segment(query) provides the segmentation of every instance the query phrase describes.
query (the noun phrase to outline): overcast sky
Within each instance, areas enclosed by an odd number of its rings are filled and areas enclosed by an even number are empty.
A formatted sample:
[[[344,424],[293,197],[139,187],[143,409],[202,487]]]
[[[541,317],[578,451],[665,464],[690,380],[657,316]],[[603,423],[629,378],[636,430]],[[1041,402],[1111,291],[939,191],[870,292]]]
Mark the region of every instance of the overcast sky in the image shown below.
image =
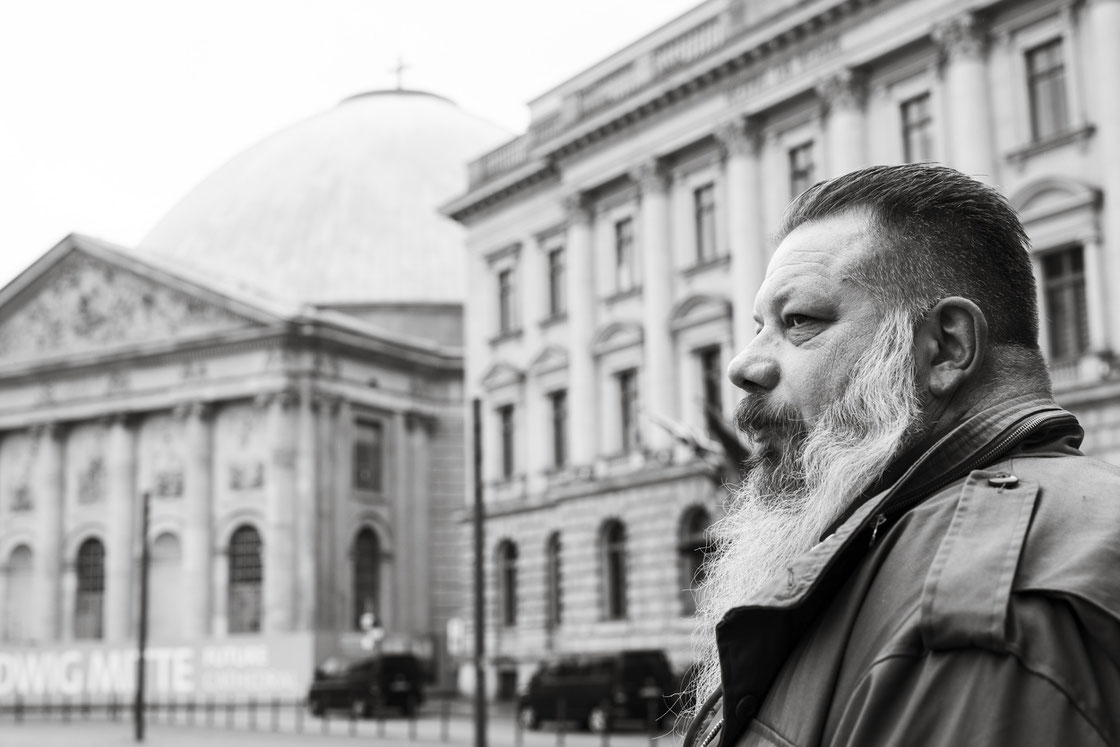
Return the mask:
[[[68,233],[77,231],[127,245],[135,244],[191,187],[235,154],[275,131],[333,106],[348,95],[396,85],[392,69],[400,55],[407,66],[403,85],[445,95],[463,107],[516,133],[526,128],[528,101],[698,3],[694,0],[567,0],[563,3],[517,0],[0,0],[0,287]]]

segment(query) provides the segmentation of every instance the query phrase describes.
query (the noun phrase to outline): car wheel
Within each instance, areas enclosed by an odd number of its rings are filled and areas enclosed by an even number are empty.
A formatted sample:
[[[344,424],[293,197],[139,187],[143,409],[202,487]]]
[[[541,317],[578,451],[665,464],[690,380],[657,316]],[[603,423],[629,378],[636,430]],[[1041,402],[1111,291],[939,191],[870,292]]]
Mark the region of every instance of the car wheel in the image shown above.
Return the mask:
[[[537,713],[531,705],[522,705],[518,710],[517,717],[518,723],[522,729],[529,730],[536,730],[539,726],[539,718]]]
[[[590,731],[597,734],[601,734],[607,731],[609,726],[609,712],[602,706],[594,706],[590,711],[587,718],[587,726]]]

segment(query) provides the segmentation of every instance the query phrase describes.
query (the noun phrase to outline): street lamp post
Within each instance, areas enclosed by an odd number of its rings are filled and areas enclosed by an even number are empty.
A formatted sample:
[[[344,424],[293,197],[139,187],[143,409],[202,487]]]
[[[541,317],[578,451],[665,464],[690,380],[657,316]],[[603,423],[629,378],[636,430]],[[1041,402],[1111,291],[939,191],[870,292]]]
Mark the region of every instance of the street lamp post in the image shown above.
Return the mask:
[[[142,516],[140,538],[139,607],[138,648],[134,710],[135,738],[137,742],[143,742],[145,727],[144,715],[145,699],[145,654],[148,620],[148,575],[150,558],[148,540],[150,504],[150,493],[146,490],[142,495]]]

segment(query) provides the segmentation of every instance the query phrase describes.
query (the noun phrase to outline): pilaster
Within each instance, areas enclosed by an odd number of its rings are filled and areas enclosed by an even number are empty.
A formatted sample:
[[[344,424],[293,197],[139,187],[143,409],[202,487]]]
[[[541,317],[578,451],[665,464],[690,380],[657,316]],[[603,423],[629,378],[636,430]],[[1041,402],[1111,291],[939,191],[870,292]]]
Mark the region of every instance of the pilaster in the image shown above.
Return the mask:
[[[105,638],[109,641],[122,641],[131,637],[135,587],[134,583],[136,528],[135,519],[139,505],[136,484],[136,438],[134,421],[126,415],[117,415],[106,419],[108,446],[107,453],[107,511],[105,613]]]
[[[644,333],[644,377],[649,394],[641,394],[641,408],[663,418],[675,419],[677,415],[675,403],[673,343],[667,317],[672,307],[673,272],[668,243],[670,233],[668,199],[670,180],[662,165],[654,158],[639,165],[630,175],[640,190],[640,205],[642,264],[642,301]],[[671,446],[670,436],[662,428],[640,425],[644,443],[655,450]]]
[[[269,447],[265,481],[267,508],[266,518],[267,532],[264,542],[264,603],[263,628],[265,632],[285,632],[293,630],[296,592],[294,585],[296,574],[295,500],[296,462],[294,416],[295,395],[287,390],[259,396],[256,403],[265,413],[267,438]]]
[[[953,104],[949,109],[950,165],[977,179],[990,183],[996,178],[987,68],[986,66],[988,35],[982,22],[974,13],[965,12],[937,25],[933,31],[933,39],[940,49],[944,62],[948,98]]]
[[[312,400],[313,386],[310,377],[303,377],[298,385],[296,456],[296,527],[295,532],[300,550],[296,555],[297,571],[296,585],[298,590],[297,599],[296,630],[309,631],[315,628],[317,611],[319,607],[321,588],[317,574],[319,545],[319,498],[317,490],[316,430],[315,413]]]
[[[828,136],[828,151],[825,155],[829,166],[828,176],[837,176],[866,166],[866,156],[864,110],[867,97],[866,75],[847,67],[823,79],[817,85],[817,93],[821,100]]]
[[[64,626],[70,627],[73,619],[64,619],[62,615],[63,525],[64,512],[63,508],[64,494],[63,445],[66,430],[58,424],[50,423],[33,426],[31,435],[35,442],[34,507],[37,517],[38,544],[36,550],[36,597],[39,603],[37,628],[43,641],[56,641],[61,639]]]
[[[221,601],[221,629],[224,630],[225,584],[218,585],[213,577],[212,566],[214,562],[213,489],[212,406],[199,402],[190,402],[179,405],[174,412],[181,424],[183,434],[184,460],[183,505],[184,514],[183,549],[184,610],[185,614],[181,629],[186,637],[203,637],[219,629],[215,621],[219,618],[217,603]]]
[[[568,292],[569,376],[570,419],[571,433],[576,435],[571,442],[572,465],[589,465],[598,454],[598,430],[596,426],[596,399],[594,365],[591,350],[595,319],[594,313],[596,304],[592,258],[591,213],[582,194],[572,194],[565,199],[568,222],[566,242],[566,252],[568,257],[567,288]]]
[[[729,244],[731,285],[730,291],[733,313],[733,344],[736,351],[743,349],[754,336],[753,302],[765,273],[766,255],[761,185],[760,155],[762,146],[762,130],[757,120],[740,118],[723,124],[715,133],[725,152],[725,177],[728,202],[727,216]]]
[[[312,404],[315,417],[315,429],[317,472],[317,548],[318,578],[323,585],[318,607],[319,630],[337,630],[340,599],[345,593],[341,585],[340,570],[338,566],[337,524],[339,495],[339,487],[337,483],[336,454],[337,446],[335,436],[339,408],[341,401],[337,395],[317,391],[313,396]]]
[[[413,516],[409,545],[415,548],[430,546],[433,533],[433,517],[431,507],[434,476],[432,472],[431,447],[431,436],[436,422],[429,416],[414,411],[405,414],[405,429],[408,435],[409,453],[409,465],[411,478],[410,505]],[[433,627],[432,608],[433,569],[431,564],[435,553],[417,553],[410,583],[417,591],[412,600],[412,630],[424,633],[436,633],[443,629]]]

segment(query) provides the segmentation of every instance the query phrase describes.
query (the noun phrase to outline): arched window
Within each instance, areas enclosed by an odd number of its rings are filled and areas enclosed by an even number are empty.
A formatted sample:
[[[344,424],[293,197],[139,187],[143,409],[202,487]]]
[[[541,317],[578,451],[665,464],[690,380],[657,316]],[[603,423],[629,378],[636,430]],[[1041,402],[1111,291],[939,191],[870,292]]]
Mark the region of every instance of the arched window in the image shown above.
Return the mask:
[[[550,630],[559,626],[562,620],[563,607],[562,603],[561,544],[559,532],[553,532],[547,539],[545,556],[546,562],[546,583],[545,588],[546,628]]]
[[[241,526],[232,534],[228,550],[228,604],[227,608],[228,628],[229,633],[260,632],[262,619],[262,591],[263,569],[260,534],[252,526]]]
[[[619,520],[610,520],[603,527],[600,538],[603,597],[603,612],[605,619],[612,620],[624,619],[627,614],[626,543],[625,528]]]
[[[498,588],[499,596],[499,615],[500,623],[505,626],[512,626],[516,624],[517,608],[517,567],[518,551],[516,545],[509,540],[505,540],[498,546],[497,559]]]
[[[371,528],[367,527],[359,531],[354,542],[352,555],[353,571],[353,591],[354,613],[353,623],[356,630],[361,629],[361,618],[363,614],[373,614],[378,624],[382,626],[379,594],[380,550],[377,536]]]
[[[149,589],[149,605],[150,635],[153,640],[175,640],[183,634],[182,623],[185,612],[182,605],[183,596],[182,555],[180,539],[173,534],[165,532],[160,535],[151,543]]]
[[[695,614],[697,606],[696,589],[703,581],[704,568],[703,563],[710,546],[707,530],[711,523],[711,516],[704,507],[694,506],[684,513],[680,524],[677,544],[681,609],[683,616],[691,616]]]
[[[103,635],[103,605],[105,576],[104,571],[104,547],[99,540],[91,538],[84,541],[79,547],[75,566],[77,585],[74,612],[74,638],[79,639],[101,639]]]
[[[32,592],[34,564],[32,550],[26,545],[19,545],[10,554],[7,565],[8,580],[5,597],[3,617],[0,622],[3,626],[3,640],[18,642],[30,639],[34,632],[33,616],[35,611]]]

